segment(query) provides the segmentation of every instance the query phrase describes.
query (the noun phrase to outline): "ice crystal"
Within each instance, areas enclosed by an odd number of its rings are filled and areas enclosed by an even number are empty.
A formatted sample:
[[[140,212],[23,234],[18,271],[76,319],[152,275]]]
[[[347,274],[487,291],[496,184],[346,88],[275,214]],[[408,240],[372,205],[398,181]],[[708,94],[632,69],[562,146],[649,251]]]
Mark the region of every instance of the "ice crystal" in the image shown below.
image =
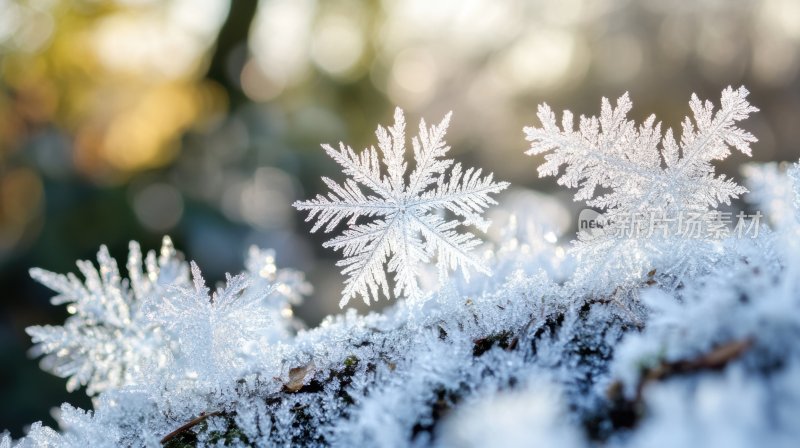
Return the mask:
[[[645,280],[678,283],[685,277],[701,273],[725,256],[719,240],[731,231],[715,208],[748,191],[732,180],[716,173],[712,162],[726,158],[734,148],[747,155],[751,154],[750,145],[756,138],[737,124],[757,110],[748,103],[746,88],[722,90],[720,108],[716,112],[711,102],[703,101],[693,94],[689,103],[693,115],[684,119],[679,142],[670,129],[662,136],[661,125],[652,115],[638,126],[626,117],[633,106],[626,93],[619,98],[615,107],[604,97],[599,118],[581,116],[576,130],[572,112],[564,111],[560,126],[548,104],[539,105],[538,115],[542,127],[527,127],[523,130],[531,144],[528,155],[544,154],[545,162],[538,167],[539,176],[558,176],[558,183],[577,190],[574,199],[603,210],[596,220],[604,228],[598,233],[580,232],[571,252],[579,259],[574,281],[591,293],[625,295],[650,272],[658,275]],[[637,298],[635,293],[624,300]],[[559,174],[562,165],[567,168]]]
[[[506,182],[494,182],[491,174],[482,177],[482,170],[469,168],[465,171],[451,160],[443,159],[449,148],[443,139],[451,117],[448,113],[439,124],[428,127],[423,119],[420,123],[418,136],[412,139],[415,168],[407,176],[405,124],[403,112],[398,107],[394,116],[395,122],[389,129],[379,126],[376,132],[380,154],[373,146],[359,153],[341,143],[338,150],[323,144],[326,153],[338,163],[349,178],[341,185],[328,178],[322,178],[331,191],[328,196],[318,195],[315,199],[295,202],[294,207],[309,212],[307,221],[316,220],[311,232],[322,228],[328,233],[345,219],[348,227],[340,235],[326,242],[323,246],[343,251],[344,259],[336,264],[343,267],[342,274],[348,276],[339,306],[344,307],[354,296],[362,296],[367,305],[381,293],[389,298],[389,280],[386,273],[394,273],[394,296],[416,297],[422,294],[418,279],[420,266],[435,257],[441,274],[449,270],[461,270],[466,278],[470,269],[489,274],[487,267],[470,251],[481,242],[471,232],[461,233],[455,229],[460,226],[474,226],[485,232],[489,224],[481,215],[485,208],[496,203],[490,196],[508,187]],[[446,219],[441,214],[447,210],[457,219]],[[372,218],[368,223],[358,223],[358,218]],[[365,194],[360,186],[368,188],[373,194]]]
[[[706,275],[685,281],[685,289],[671,291],[656,288],[645,291],[642,297],[649,309],[648,324],[644,332],[629,334],[617,347],[611,370],[624,386],[627,396],[647,412],[629,440],[629,446],[698,446],[719,444],[723,446],[751,446],[758,443],[790,447],[800,434],[794,420],[800,407],[800,390],[797,386],[799,352],[793,341],[800,330],[796,245],[794,235],[766,235],[757,241],[746,240],[736,241],[737,247],[729,247],[736,257],[732,263],[724,263]],[[793,253],[779,251],[785,246],[792,247]],[[727,347],[739,347],[735,352],[720,350]]]
[[[747,190],[722,175],[717,176],[711,162],[726,158],[734,148],[747,155],[751,155],[750,144],[757,139],[748,132],[737,127],[737,123],[758,110],[746,101],[748,92],[743,86],[735,90],[729,87],[722,91],[720,109],[715,112],[712,104],[693,95],[689,103],[694,119],[685,118],[679,144],[670,128],[662,138],[660,122],[652,115],[639,127],[626,117],[632,106],[627,93],[618,99],[616,107],[603,97],[600,117],[580,117],[578,130],[574,126],[572,112],[564,111],[559,129],[555,115],[547,104],[540,104],[538,114],[542,127],[525,127],[524,132],[532,147],[525,153],[530,155],[545,154],[545,162],[538,169],[540,176],[557,176],[561,165],[567,166],[565,172],[558,177],[558,184],[577,189],[575,199],[605,210],[610,221],[627,214],[655,210],[676,212],[713,208],[722,203],[726,204]],[[607,191],[598,195],[598,189]]]
[[[15,443],[0,433],[0,447],[235,446],[527,446],[531,445],[635,447],[640,446],[794,446],[800,434],[796,416],[800,413],[800,345],[800,261],[796,226],[788,219],[772,220],[777,228],[743,240],[729,236],[710,244],[593,240],[593,250],[572,269],[574,252],[558,244],[564,210],[535,195],[525,194],[507,202],[514,208],[495,210],[496,223],[507,223],[492,236],[493,253],[485,258],[494,275],[467,282],[457,277],[422,301],[399,301],[380,313],[358,314],[353,308],[309,330],[292,331],[289,305],[308,288],[299,272],[277,269],[272,251],[252,249],[245,273],[230,277],[213,295],[193,265],[191,281],[184,264],[176,263],[178,275],[165,285],[138,271],[131,273],[131,286],[117,280],[107,256],[101,253],[101,273],[84,285],[51,274],[48,280],[71,305],[102,303],[114,294],[146,302],[140,323],[162,330],[168,365],[133,382],[108,387],[93,400],[93,411],[83,411],[64,404],[58,416],[59,432],[35,422],[27,436]],[[759,205],[778,201],[786,211],[800,212],[790,193],[799,191],[794,165],[788,176],[781,171],[770,181],[782,188],[753,189]],[[710,203],[683,198],[675,207],[711,207]],[[321,225],[351,217],[344,208]],[[395,127],[383,131],[383,141],[393,144]],[[377,163],[375,150],[365,163]],[[369,210],[357,216],[383,216]],[[153,278],[166,275],[162,265]]]
[[[89,394],[128,384],[145,365],[158,364],[157,353],[164,344],[163,333],[146,319],[141,308],[148,298],[165,294],[168,286],[180,285],[188,280],[185,263],[179,259],[169,238],[165,238],[159,256],[149,251],[142,270],[142,254],[138,244],[131,241],[128,262],[129,280],[123,280],[116,263],[104,245],[98,253],[99,270],[87,261],[78,261],[77,266],[85,278],[84,283],[74,274],[62,275],[35,268],[30,271],[32,277],[59,294],[50,300],[55,305],[66,304],[71,315],[62,326],[33,326],[26,330],[36,344],[32,350],[34,354],[44,354],[41,364],[44,369],[58,376],[68,378],[67,389],[71,391],[85,385]]]
[[[26,437],[14,446],[16,448],[31,448],[52,447],[69,446],[65,442],[62,436],[51,428],[42,425],[41,422],[34,422],[31,426]]]
[[[173,294],[163,300],[154,301],[148,308],[148,317],[165,329],[168,338],[177,344],[180,364],[186,367],[186,375],[212,378],[223,372],[240,370],[247,363],[247,356],[265,346],[270,326],[274,324],[266,299],[273,292],[274,284],[259,290],[250,290],[251,282],[246,273],[234,276],[227,275],[226,286],[211,294],[197,265],[192,261],[191,267],[193,286],[177,286],[172,288]]]
[[[72,391],[85,384],[89,395],[143,381],[142,376],[158,376],[177,359],[193,359],[201,364],[214,359],[224,366],[247,351],[259,352],[252,346],[286,340],[295,332],[299,325],[292,318],[291,305],[299,303],[311,290],[302,273],[289,269],[277,268],[273,251],[254,247],[250,249],[246,272],[230,279],[234,283],[220,296],[223,303],[213,304],[210,297],[196,296],[203,293],[191,288],[188,266],[174,249],[169,238],[165,237],[160,254],[150,251],[144,260],[138,243],[131,242],[127,265],[128,279],[123,279],[116,262],[104,246],[98,253],[99,268],[95,268],[90,262],[79,261],[78,266],[85,279],[83,283],[74,274],[60,275],[37,269],[30,270],[33,277],[58,293],[51,301],[54,305],[66,304],[71,315],[62,326],[34,326],[26,329],[35,344],[31,352],[43,355],[42,368],[59,376],[68,378],[67,388]],[[207,340],[192,333],[203,323],[215,336]],[[220,335],[225,336],[231,345],[226,349]],[[209,355],[209,359],[198,361],[197,356]],[[203,280],[195,275],[195,288]],[[237,294],[231,288],[239,288],[240,297],[232,297]],[[242,362],[231,364],[234,371]]]
[[[800,365],[794,360],[785,369],[763,380],[738,366],[730,368],[721,374],[699,374],[698,378],[673,381],[655,385],[646,392],[647,416],[631,437],[627,446],[640,447],[667,448],[677,446],[711,446],[743,448],[757,446],[788,448],[796,446],[800,431],[796,423],[797,415],[797,405],[800,394],[797,378],[800,374]]]

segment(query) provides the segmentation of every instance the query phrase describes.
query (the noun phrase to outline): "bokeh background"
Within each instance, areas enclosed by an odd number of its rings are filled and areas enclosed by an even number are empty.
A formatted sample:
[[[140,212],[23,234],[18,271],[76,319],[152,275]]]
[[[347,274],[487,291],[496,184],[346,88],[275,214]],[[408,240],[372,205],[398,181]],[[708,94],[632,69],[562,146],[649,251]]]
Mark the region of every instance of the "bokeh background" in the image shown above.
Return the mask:
[[[51,424],[50,409],[64,401],[86,407],[91,405],[82,390],[67,394],[64,381],[43,372],[25,353],[31,344],[23,329],[32,324],[61,323],[67,312],[49,305],[50,292],[30,280],[26,271],[34,265],[58,272],[74,271],[75,259],[92,259],[102,243],[119,259],[125,259],[128,240],[140,240],[146,249],[157,249],[162,234],[170,234],[187,257],[197,260],[212,281],[241,268],[242,256],[250,243],[277,249],[279,265],[304,269],[317,290],[297,312],[311,325],[336,309],[341,283],[330,253],[322,250],[290,203],[322,192],[321,174],[339,178],[339,171],[318,146],[343,140],[360,149],[372,143],[375,124],[389,122],[394,104],[405,108],[412,124],[422,116],[433,122],[452,109],[455,113],[449,136],[456,159],[482,167],[517,186],[550,191],[555,182],[537,180],[534,160],[524,157],[522,126],[535,123],[536,105],[543,101],[579,113],[596,114],[601,96],[615,97],[630,90],[637,120],[655,112],[668,126],[677,126],[686,113],[690,92],[717,101],[724,86],[746,84],[760,113],[744,125],[759,137],[753,160],[796,160],[800,154],[800,2],[794,0],[613,1],[609,0],[384,0],[0,0],[0,402],[0,428],[21,436],[24,425],[41,419]],[[730,157],[721,169],[736,176],[744,155]]]

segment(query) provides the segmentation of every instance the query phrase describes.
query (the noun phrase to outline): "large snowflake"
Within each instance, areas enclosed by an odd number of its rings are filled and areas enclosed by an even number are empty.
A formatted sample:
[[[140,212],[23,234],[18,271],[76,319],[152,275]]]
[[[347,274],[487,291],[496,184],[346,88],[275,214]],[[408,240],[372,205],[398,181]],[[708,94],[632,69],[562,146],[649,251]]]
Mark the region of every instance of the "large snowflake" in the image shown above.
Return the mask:
[[[752,134],[738,127],[738,123],[757,110],[747,102],[747,89],[727,87],[722,93],[720,108],[715,111],[712,103],[692,95],[689,105],[693,114],[684,120],[679,141],[669,129],[662,137],[661,126],[651,114],[640,126],[627,118],[633,104],[626,94],[619,98],[615,107],[604,97],[600,117],[581,116],[577,130],[571,112],[564,111],[560,127],[552,110],[545,103],[539,106],[540,127],[527,127],[524,132],[531,143],[528,155],[544,154],[545,162],[538,167],[540,176],[558,176],[558,184],[577,189],[574,200],[602,209],[603,215],[595,218],[603,227],[602,231],[581,230],[572,251],[580,260],[573,279],[595,294],[610,294],[622,285],[640,283],[645,273],[659,274],[664,281],[672,282],[703,271],[724,257],[717,235],[725,235],[728,229],[716,207],[744,193],[746,189],[723,175],[716,175],[713,162],[727,157],[733,148],[747,155],[751,154],[750,143],[757,141]],[[559,174],[562,164],[567,168]]]
[[[163,331],[146,318],[142,307],[150,297],[168,295],[167,287],[188,284],[188,270],[169,238],[165,236],[159,257],[151,250],[143,261],[140,246],[132,241],[127,264],[129,279],[123,279],[116,262],[103,245],[98,254],[99,268],[95,268],[90,261],[79,261],[77,266],[86,279],[83,283],[75,274],[61,275],[36,268],[31,270],[32,277],[59,294],[50,300],[55,305],[67,304],[67,310],[71,315],[62,326],[33,326],[26,329],[35,344],[32,350],[35,355],[43,354],[42,368],[60,377],[68,377],[67,389],[71,391],[85,384],[89,395],[128,384],[145,367],[163,363],[156,357],[165,343]]]
[[[616,109],[603,97],[600,118],[581,116],[578,129],[574,128],[573,115],[568,111],[564,112],[559,129],[555,115],[547,104],[540,104],[538,114],[542,127],[525,127],[526,138],[532,143],[526,155],[545,154],[545,162],[537,168],[540,176],[557,175],[562,164],[567,168],[558,179],[558,184],[578,188],[575,199],[605,210],[611,219],[625,214],[658,210],[671,213],[704,210],[725,203],[745,192],[744,188],[722,175],[717,176],[711,161],[727,158],[732,147],[747,155],[751,153],[749,143],[757,141],[753,135],[737,127],[737,123],[758,110],[746,101],[748,91],[742,87],[735,90],[729,87],[722,92],[720,109],[715,112],[711,101],[702,101],[693,94],[689,104],[695,120],[687,117],[683,122],[680,143],[676,141],[670,129],[662,139],[660,124],[652,115],[639,127],[626,116],[633,106],[626,93],[618,99]],[[597,189],[605,190],[598,196]]]
[[[428,127],[423,119],[420,123],[418,137],[411,139],[416,167],[407,176],[405,122],[402,110],[395,110],[395,124],[387,129],[379,126],[376,132],[379,151],[372,146],[358,154],[351,148],[341,143],[338,150],[328,145],[323,145],[324,151],[342,167],[344,174],[350,177],[342,184],[323,177],[331,191],[327,196],[319,195],[313,200],[295,202],[294,207],[309,212],[307,221],[317,219],[312,232],[324,227],[325,233],[332,230],[345,218],[348,226],[340,235],[326,242],[323,246],[343,251],[344,259],[337,263],[347,277],[340,304],[342,308],[351,298],[361,295],[367,304],[381,293],[389,298],[389,282],[386,273],[394,273],[394,295],[412,297],[422,295],[419,280],[420,266],[435,257],[441,276],[450,270],[460,270],[467,278],[471,269],[488,274],[488,270],[471,251],[480,241],[470,232],[460,233],[455,229],[460,226],[474,226],[485,232],[489,222],[480,215],[489,205],[497,203],[489,196],[509,186],[504,182],[494,182],[492,174],[483,176],[480,169],[462,169],[461,165],[443,157],[450,148],[443,140],[451,114],[446,115],[440,124]],[[443,218],[443,211],[449,211],[454,219]],[[366,195],[362,190],[362,185],[372,192]],[[356,222],[362,218],[374,218],[367,222]]]

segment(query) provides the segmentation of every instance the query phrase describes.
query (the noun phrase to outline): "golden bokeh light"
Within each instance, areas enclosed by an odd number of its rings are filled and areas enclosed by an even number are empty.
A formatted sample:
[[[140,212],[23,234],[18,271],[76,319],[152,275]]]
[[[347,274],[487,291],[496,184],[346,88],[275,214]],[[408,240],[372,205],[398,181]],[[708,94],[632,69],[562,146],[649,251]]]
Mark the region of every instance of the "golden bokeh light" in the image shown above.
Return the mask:
[[[40,212],[43,205],[43,188],[39,177],[34,171],[26,168],[18,168],[6,173],[0,178],[0,251],[9,249],[23,237],[26,231],[32,230],[33,224]]]
[[[132,173],[168,163],[174,156],[180,137],[194,124],[221,110],[226,103],[222,90],[201,80],[204,56],[212,44],[228,3],[222,0],[195,2],[183,0],[167,2],[59,2],[49,5],[15,1],[6,5],[7,11],[15,11],[21,23],[6,26],[16,26],[24,35],[37,34],[39,39],[21,39],[17,33],[6,37],[2,74],[3,83],[12,89],[1,115],[15,115],[29,125],[52,123],[74,137],[74,161],[85,177],[105,182],[125,179]],[[12,132],[3,132],[6,146],[15,146],[14,139],[25,138]]]

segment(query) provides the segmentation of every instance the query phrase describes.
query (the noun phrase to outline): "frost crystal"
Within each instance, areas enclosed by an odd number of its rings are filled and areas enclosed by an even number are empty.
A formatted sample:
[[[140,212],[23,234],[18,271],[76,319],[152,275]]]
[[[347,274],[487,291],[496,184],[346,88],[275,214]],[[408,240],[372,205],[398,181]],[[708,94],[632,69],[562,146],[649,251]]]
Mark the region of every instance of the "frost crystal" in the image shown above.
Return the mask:
[[[141,307],[149,296],[165,294],[167,286],[179,285],[188,282],[186,265],[179,258],[169,238],[165,236],[159,257],[151,250],[145,261],[145,271],[142,270],[142,254],[138,243],[131,242],[127,266],[130,280],[123,280],[115,260],[111,258],[106,247],[102,246],[98,253],[99,271],[89,261],[80,261],[76,264],[86,280],[82,283],[74,274],[62,275],[35,268],[30,270],[33,278],[58,293],[51,301],[55,305],[67,304],[70,316],[62,326],[33,326],[26,329],[35,344],[31,352],[45,355],[41,362],[43,369],[61,377],[70,377],[66,388],[71,391],[85,384],[89,395],[111,388],[128,384],[145,364],[158,363],[155,354],[164,344],[162,332],[147,321]]]
[[[389,298],[389,281],[383,264],[388,264],[388,273],[394,273],[394,296],[418,297],[422,294],[418,279],[421,265],[436,257],[441,277],[449,270],[461,270],[466,279],[470,268],[488,274],[488,269],[470,251],[481,242],[470,233],[460,233],[454,229],[459,226],[474,226],[485,232],[489,224],[481,215],[485,208],[496,202],[489,196],[506,188],[506,182],[493,182],[493,175],[481,176],[482,172],[471,168],[463,171],[461,165],[443,157],[450,148],[443,141],[450,117],[449,112],[440,124],[427,127],[424,119],[420,123],[418,137],[411,140],[416,168],[407,177],[405,125],[404,113],[399,108],[394,112],[395,124],[387,129],[379,126],[376,133],[380,155],[373,146],[358,154],[342,143],[338,150],[323,144],[326,153],[336,161],[350,178],[341,185],[328,178],[322,178],[331,190],[328,196],[319,195],[313,200],[295,202],[295,208],[310,212],[307,221],[316,219],[312,232],[324,227],[324,232],[330,232],[343,220],[347,219],[347,228],[342,234],[326,242],[323,246],[343,251],[344,257],[337,265],[343,267],[342,274],[348,276],[339,306],[345,306],[351,298],[360,295],[367,304],[381,293]],[[457,219],[446,220],[441,214],[450,211]],[[356,223],[359,217],[375,218],[366,223]],[[373,194],[363,194],[361,186],[368,188]]]
[[[129,279],[123,279],[116,262],[103,245],[98,253],[99,269],[85,261],[79,261],[78,266],[85,279],[83,283],[74,274],[60,275],[38,269],[31,269],[31,276],[58,293],[51,301],[54,305],[66,304],[71,315],[62,326],[33,326],[26,330],[35,344],[31,352],[44,355],[42,368],[58,376],[70,378],[66,387],[71,391],[85,384],[89,395],[149,380],[142,377],[159,377],[165,369],[178,367],[177,372],[200,374],[221,373],[211,367],[222,365],[234,372],[240,367],[245,353],[260,353],[263,344],[287,340],[300,325],[292,319],[291,304],[298,304],[311,290],[302,273],[289,269],[278,269],[273,251],[251,247],[246,263],[248,271],[229,279],[229,287],[210,298],[198,270],[194,271],[194,290],[189,278],[189,265],[179,257],[169,238],[165,236],[160,254],[150,251],[144,261],[139,244],[131,241],[127,267]]]
[[[714,210],[721,202],[726,204],[748,190],[722,175],[716,175],[712,161],[726,158],[734,148],[750,156],[750,145],[756,138],[736,125],[757,110],[747,102],[747,89],[729,87],[722,91],[720,109],[715,112],[712,104],[693,95],[689,104],[694,117],[684,119],[679,143],[669,129],[662,137],[661,126],[652,115],[639,127],[626,117],[633,105],[625,93],[614,108],[607,99],[603,98],[600,117],[581,117],[578,129],[574,127],[572,113],[565,111],[559,128],[555,115],[546,104],[540,105],[538,115],[542,127],[526,127],[524,131],[531,144],[528,155],[544,154],[545,162],[537,169],[541,176],[557,175],[559,184],[578,189],[574,199],[603,210],[603,214],[595,219],[604,228],[599,233],[579,232],[577,243],[571,249],[578,261],[574,282],[597,295],[623,291],[643,281],[644,274],[657,275],[663,281],[680,282],[683,277],[703,272],[724,256],[719,240],[730,232],[720,212]],[[567,166],[563,174],[559,175],[561,165]],[[661,281],[650,277],[647,281]],[[635,299],[635,294],[625,299]]]
[[[33,271],[60,294],[53,302],[69,304],[76,315],[40,344],[49,356],[89,371],[89,387],[104,387],[88,412],[65,404],[57,416],[59,431],[34,423],[26,436],[16,442],[0,432],[0,447],[235,446],[388,446],[395,447],[486,446],[664,447],[671,446],[795,446],[800,438],[800,344],[800,239],[789,211],[800,212],[800,164],[785,172],[772,166],[751,169],[752,200],[765,209],[774,226],[753,237],[695,241],[635,239],[580,242],[567,251],[558,242],[566,211],[535,194],[513,194],[491,217],[506,229],[495,229],[493,253],[484,257],[494,275],[469,282],[456,278],[421,302],[399,301],[382,312],[359,315],[354,309],[326,319],[314,329],[294,331],[289,305],[309,291],[301,273],[277,268],[272,251],[252,248],[244,271],[212,294],[197,270],[177,260],[170,246],[160,264],[152,254],[143,273],[138,246],[132,246],[129,284],[123,281],[105,250],[100,252],[100,270],[81,262],[86,281]],[[357,187],[372,178],[379,188],[406,193],[403,170],[395,182],[390,171],[385,179],[369,171],[340,187],[356,199],[348,203],[339,191],[311,203],[333,206],[310,210],[331,228],[344,218],[411,219],[397,211],[381,213],[376,204],[393,204],[381,196],[363,197],[374,208],[358,209]],[[720,197],[672,196],[620,175],[608,192],[630,184],[633,203],[617,205],[618,212],[659,205],[644,196],[664,194],[673,209],[710,207]],[[394,127],[377,132],[387,166],[403,166],[393,148],[402,138],[402,115]],[[345,149],[336,153],[342,160],[378,169],[375,149],[358,156]],[[700,146],[685,136],[682,156],[650,171],[672,170]],[[698,174],[688,168],[683,179],[701,190],[714,177],[713,170]],[[731,105],[742,91],[724,93],[723,110],[734,117],[749,107]],[[401,229],[384,224],[392,242],[381,264],[403,246],[393,239]],[[418,153],[444,129],[425,130]],[[434,256],[423,232],[416,230],[426,256]],[[431,175],[438,186],[448,165]],[[716,150],[731,140],[718,135]],[[417,196],[432,198],[440,187]],[[635,146],[623,138],[619,150]],[[703,124],[694,139],[709,132]],[[634,161],[636,152],[617,158]],[[121,370],[133,379],[117,380]],[[382,244],[365,239],[364,246]]]
[[[246,274],[227,276],[227,285],[210,295],[197,264],[191,262],[193,286],[177,286],[173,288],[174,294],[164,300],[155,301],[148,310],[149,317],[167,330],[168,337],[178,345],[178,355],[189,376],[202,375],[207,378],[214,377],[219,373],[227,371],[236,371],[246,364],[246,355],[265,342],[270,325],[272,321],[266,299],[273,291],[272,286],[258,291],[249,290],[251,282]]]
[[[730,153],[730,146],[750,156],[750,143],[757,141],[753,135],[737,127],[737,123],[758,110],[746,101],[748,92],[743,86],[736,90],[729,87],[722,92],[720,109],[716,113],[710,101],[703,102],[693,95],[689,104],[694,118],[685,118],[679,144],[675,139],[670,128],[662,138],[660,125],[652,114],[639,128],[626,116],[633,106],[626,93],[618,99],[616,109],[603,97],[600,118],[581,116],[578,130],[574,128],[572,112],[564,111],[559,129],[555,115],[547,104],[540,104],[538,114],[542,127],[525,127],[526,138],[532,143],[527,155],[545,154],[545,163],[538,167],[539,176],[557,175],[561,165],[566,165],[566,170],[558,179],[558,184],[578,189],[574,200],[583,200],[590,206],[605,209],[609,220],[629,214],[657,209],[665,212],[696,211],[715,207],[720,203],[726,204],[747,190],[722,175],[716,176],[711,161],[725,159]],[[609,191],[598,195],[598,188]]]

